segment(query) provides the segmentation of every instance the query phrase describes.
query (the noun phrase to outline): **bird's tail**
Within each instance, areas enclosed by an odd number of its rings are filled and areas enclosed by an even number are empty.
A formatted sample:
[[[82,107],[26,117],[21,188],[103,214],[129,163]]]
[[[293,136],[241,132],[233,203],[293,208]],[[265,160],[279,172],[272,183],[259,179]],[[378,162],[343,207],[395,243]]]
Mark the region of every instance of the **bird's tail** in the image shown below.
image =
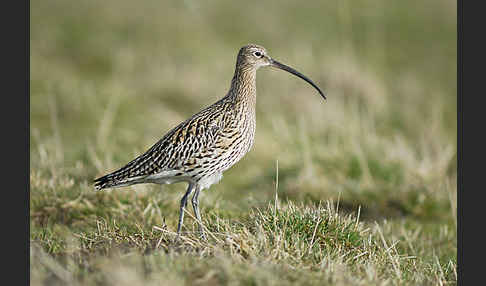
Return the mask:
[[[94,180],[94,186],[96,190],[102,190],[102,189],[111,187],[116,185],[112,174],[109,174],[98,178]]]
[[[141,179],[145,178],[148,174],[139,174],[139,172],[135,172],[139,165],[139,161],[144,159],[145,154],[136,158],[127,164],[123,167],[111,173],[104,176],[98,178],[94,180],[94,185],[96,190],[101,190],[107,188],[119,187],[126,186],[134,184],[141,183]]]
[[[94,186],[97,191],[100,190],[107,188],[110,188],[126,186],[138,183],[140,178],[145,176],[133,177],[120,176],[120,172],[115,172],[98,178],[94,180]]]

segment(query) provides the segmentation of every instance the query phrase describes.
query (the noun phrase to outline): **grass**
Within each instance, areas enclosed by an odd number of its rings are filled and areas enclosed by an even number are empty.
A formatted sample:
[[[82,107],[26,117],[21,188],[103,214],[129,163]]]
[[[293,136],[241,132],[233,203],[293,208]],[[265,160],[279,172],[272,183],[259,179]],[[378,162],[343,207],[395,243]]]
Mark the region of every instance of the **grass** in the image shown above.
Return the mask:
[[[136,4],[129,1],[47,1],[31,1],[30,42],[30,273],[31,285],[231,285],[453,285],[457,284],[456,203],[457,188],[456,103],[456,2],[434,1],[424,5],[419,1],[379,1],[371,5],[366,1],[308,2],[306,6],[290,1],[268,2],[246,1],[233,2],[151,1]],[[140,185],[94,193],[92,179],[120,167],[148,148],[168,130],[203,107],[222,97],[229,87],[238,47],[251,42],[264,45],[272,56],[306,74],[322,88],[329,99],[324,103],[311,87],[284,72],[258,71],[257,133],[254,148],[242,161],[225,173],[222,181],[201,194],[202,217],[209,234],[208,242],[199,239],[191,210],[186,216],[182,241],[174,242],[179,204],[185,185]]]

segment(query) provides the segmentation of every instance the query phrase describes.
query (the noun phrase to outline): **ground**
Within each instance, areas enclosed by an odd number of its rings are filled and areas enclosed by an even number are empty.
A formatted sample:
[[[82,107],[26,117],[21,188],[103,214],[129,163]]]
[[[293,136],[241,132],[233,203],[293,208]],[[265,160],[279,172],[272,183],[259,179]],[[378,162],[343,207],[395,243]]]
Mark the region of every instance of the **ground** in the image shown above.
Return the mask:
[[[32,285],[231,285],[440,285],[457,283],[457,230],[456,15],[456,1],[408,2],[328,1],[300,2],[219,1],[203,2],[189,1],[50,1],[30,2],[30,279]],[[170,129],[199,110],[221,98],[229,88],[239,48],[249,42],[265,46],[271,56],[310,77],[327,94],[326,102],[305,82],[285,72],[262,68],[257,73],[257,128],[254,147],[246,157],[224,174],[222,181],[201,194],[201,209],[208,240],[201,240],[189,207],[180,241],[174,242],[180,200],[187,186],[183,183],[161,186],[150,184],[96,192],[91,180],[118,168],[149,148]]]

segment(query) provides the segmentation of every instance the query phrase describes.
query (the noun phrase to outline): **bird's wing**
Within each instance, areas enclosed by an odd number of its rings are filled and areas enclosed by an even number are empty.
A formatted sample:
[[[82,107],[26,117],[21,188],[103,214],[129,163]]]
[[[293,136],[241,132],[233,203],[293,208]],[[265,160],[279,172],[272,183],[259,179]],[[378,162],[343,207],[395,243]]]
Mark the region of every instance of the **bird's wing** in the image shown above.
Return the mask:
[[[148,150],[144,153],[131,161],[123,167],[112,173],[95,180],[95,186],[99,189],[112,186],[126,185],[131,181],[151,175],[158,174],[162,172],[175,170],[183,172],[185,165],[189,169],[196,159],[202,156],[211,149],[223,129],[225,128],[226,116],[232,116],[226,109],[227,107],[222,101],[202,110],[177,126],[171,130],[161,139]]]

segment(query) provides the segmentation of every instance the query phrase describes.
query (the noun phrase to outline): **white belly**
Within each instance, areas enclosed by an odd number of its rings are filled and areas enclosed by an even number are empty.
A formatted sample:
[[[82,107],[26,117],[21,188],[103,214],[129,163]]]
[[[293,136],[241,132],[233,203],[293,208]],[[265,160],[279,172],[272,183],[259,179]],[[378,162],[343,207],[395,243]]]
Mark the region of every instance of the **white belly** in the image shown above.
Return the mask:
[[[208,189],[211,185],[216,183],[220,181],[222,178],[222,172],[218,172],[208,176],[201,178],[198,183],[201,189],[201,190],[206,189]]]

